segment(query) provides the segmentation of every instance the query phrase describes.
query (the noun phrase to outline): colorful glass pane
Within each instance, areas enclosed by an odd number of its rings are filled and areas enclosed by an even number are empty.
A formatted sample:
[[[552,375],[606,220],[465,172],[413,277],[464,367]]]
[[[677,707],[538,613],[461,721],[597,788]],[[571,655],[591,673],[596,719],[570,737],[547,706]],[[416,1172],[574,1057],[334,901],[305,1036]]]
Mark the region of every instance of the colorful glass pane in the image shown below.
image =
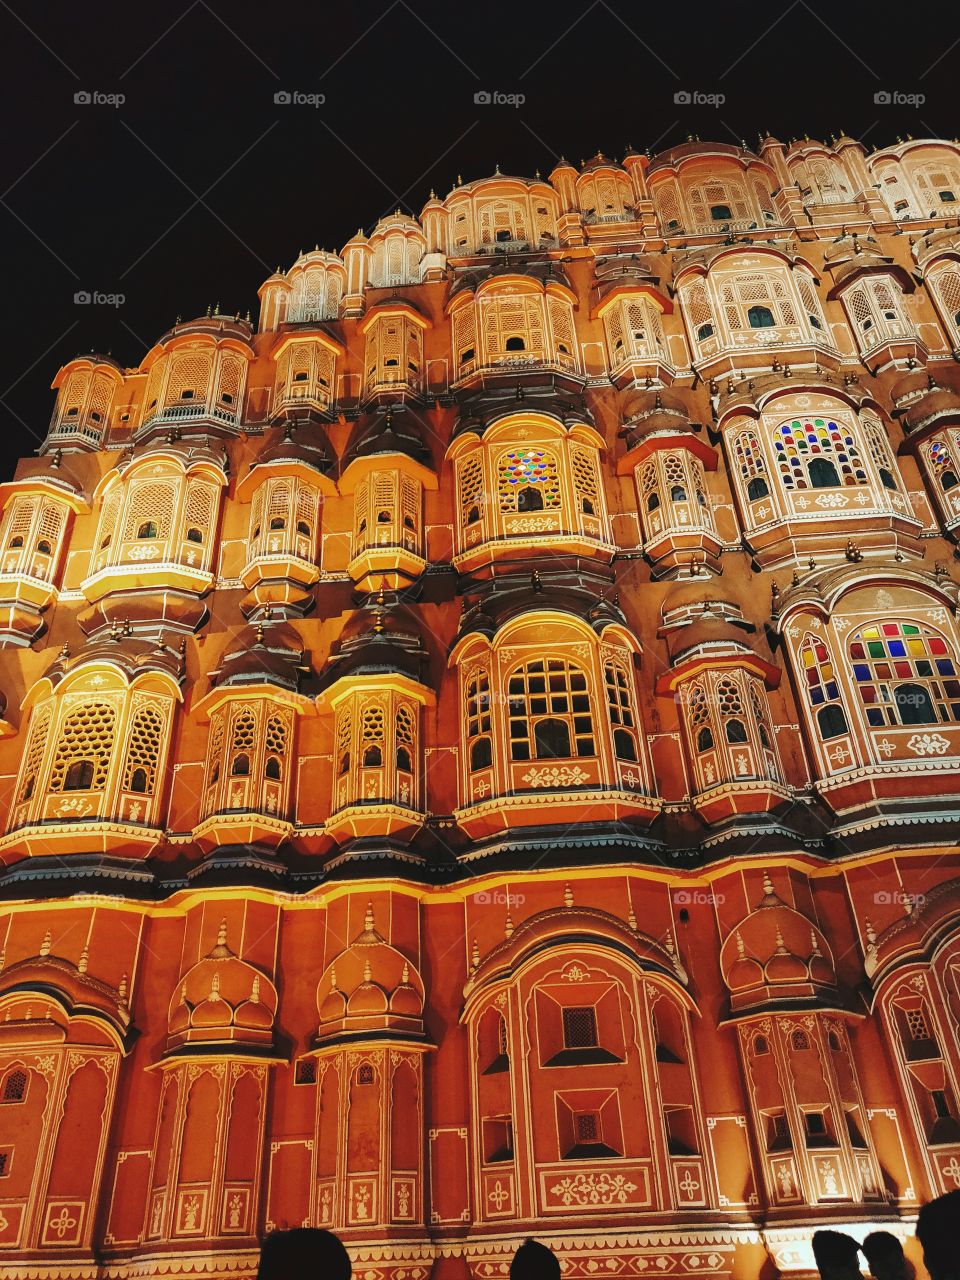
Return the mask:
[[[912,623],[893,621],[864,626],[849,640],[848,649],[853,677],[858,687],[869,725],[879,727],[918,723],[900,709],[899,682],[909,682],[911,695],[915,693],[913,686],[922,685],[940,722],[960,721],[960,680],[956,679],[956,667],[945,640],[928,628]]]

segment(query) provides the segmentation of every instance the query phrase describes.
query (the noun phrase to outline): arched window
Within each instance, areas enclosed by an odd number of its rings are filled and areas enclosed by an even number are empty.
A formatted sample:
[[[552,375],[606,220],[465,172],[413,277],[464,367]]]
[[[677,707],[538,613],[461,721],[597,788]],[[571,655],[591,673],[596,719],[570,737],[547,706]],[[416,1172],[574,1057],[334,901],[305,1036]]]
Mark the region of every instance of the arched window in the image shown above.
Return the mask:
[[[94,776],[94,765],[92,761],[86,760],[79,760],[71,763],[67,768],[62,789],[66,791],[86,790],[92,788]]]
[[[817,723],[821,739],[826,742],[833,738],[847,734],[849,730],[843,708],[838,702],[821,707],[817,714]]]
[[[280,760],[276,756],[271,756],[267,758],[265,765],[265,778],[279,781],[282,777],[282,768]]]
[[[136,537],[139,539],[154,539],[158,537],[158,527],[155,521],[151,520],[140,523],[138,527]]]
[[[467,683],[466,710],[467,737],[469,745],[471,770],[491,767],[492,762],[491,725],[491,715],[489,689],[489,674],[484,670],[479,670]]]
[[[564,658],[535,659],[514,670],[508,681],[510,751],[514,761],[559,757],[564,751],[567,756],[594,756],[596,752],[593,723],[586,673],[575,664]]]
[[[780,424],[773,431],[774,450],[782,481],[786,489],[837,487],[868,484],[868,478],[855,441],[849,427],[827,418],[796,418]]]
[[[363,754],[362,763],[364,767],[382,767],[383,762],[381,746],[375,744],[366,747]]]
[[[946,494],[957,486],[960,473],[960,452],[957,447],[957,436],[955,432],[944,432],[928,444],[926,454],[932,474],[942,491]]]
[[[631,694],[630,680],[626,667],[619,662],[608,660],[604,665],[604,676],[607,698],[608,713],[613,732],[614,754],[620,761],[636,762],[638,758],[635,716]]]
[[[776,322],[774,315],[770,308],[762,305],[756,305],[750,307],[747,312],[748,322],[751,328],[763,328],[774,327]]]
[[[767,472],[766,460],[755,432],[751,430],[745,430],[738,433],[733,442],[734,459],[746,488],[748,501],[755,501],[769,495],[769,487],[766,476]]]
[[[71,710],[65,717],[61,725],[50,777],[50,791],[80,790],[101,790],[105,789],[114,743],[116,712],[114,707],[105,703],[84,703]]]
[[[246,753],[242,752],[234,757],[231,771],[234,776],[248,776],[250,772],[250,761],[249,757]]]
[[[550,450],[534,447],[507,451],[501,454],[497,462],[499,506],[502,512],[559,508],[562,504],[560,477],[556,458]]]
[[[849,640],[848,658],[869,726],[878,727],[960,721],[960,687],[955,660],[944,637],[929,627],[899,619],[871,624],[858,629]]]
[[[745,743],[748,741],[748,737],[745,726],[741,720],[734,718],[726,720],[724,726],[726,741],[732,745]]]
[[[0,1103],[19,1103],[25,1101],[28,1083],[28,1075],[23,1069],[15,1068],[8,1072],[3,1081],[2,1089],[0,1089]]]

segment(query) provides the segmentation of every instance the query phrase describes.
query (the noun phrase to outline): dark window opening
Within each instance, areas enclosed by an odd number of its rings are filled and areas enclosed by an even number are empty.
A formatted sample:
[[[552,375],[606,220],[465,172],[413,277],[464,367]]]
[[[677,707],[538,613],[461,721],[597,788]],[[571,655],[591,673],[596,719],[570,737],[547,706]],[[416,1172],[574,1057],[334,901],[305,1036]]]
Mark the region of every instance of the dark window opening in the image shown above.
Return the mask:
[[[63,791],[73,791],[89,789],[93,785],[94,773],[94,764],[89,760],[74,761],[67,769],[63,785]]]

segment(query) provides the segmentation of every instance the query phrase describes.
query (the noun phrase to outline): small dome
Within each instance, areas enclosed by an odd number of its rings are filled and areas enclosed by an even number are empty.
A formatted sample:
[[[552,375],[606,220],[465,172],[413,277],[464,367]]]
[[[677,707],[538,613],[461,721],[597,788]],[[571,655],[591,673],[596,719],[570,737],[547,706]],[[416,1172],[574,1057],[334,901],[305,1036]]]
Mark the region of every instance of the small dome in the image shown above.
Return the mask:
[[[389,1005],[387,994],[380,986],[371,981],[365,981],[353,991],[347,1002],[347,1016],[379,1015],[387,1012]]]
[[[776,949],[764,967],[764,976],[770,984],[804,981],[810,976],[806,962],[798,956],[788,951],[784,944],[782,936],[778,929]]]
[[[171,1014],[169,1020],[169,1029],[170,1033],[185,1031],[190,1026],[190,1009],[186,1002],[185,987],[181,987],[180,1001]]]
[[[395,990],[390,1000],[390,1008],[392,1012],[402,1016],[415,1017],[421,1017],[423,1010],[423,1001],[419,993],[409,980],[409,968],[405,965],[401,977],[401,983]]]
[[[320,1022],[329,1022],[341,1019],[345,1016],[347,1005],[346,999],[342,992],[332,986],[320,1006]]]
[[[736,936],[738,949],[737,959],[732,964],[729,971],[725,976],[725,980],[730,990],[737,990],[749,988],[760,984],[763,980],[763,969],[756,960],[746,955],[743,945],[742,937],[738,932]]]
[[[234,1009],[219,995],[219,981],[218,976],[214,975],[208,996],[197,1004],[193,1011],[191,1018],[191,1026],[197,1028],[210,1028],[230,1026],[233,1021]]]

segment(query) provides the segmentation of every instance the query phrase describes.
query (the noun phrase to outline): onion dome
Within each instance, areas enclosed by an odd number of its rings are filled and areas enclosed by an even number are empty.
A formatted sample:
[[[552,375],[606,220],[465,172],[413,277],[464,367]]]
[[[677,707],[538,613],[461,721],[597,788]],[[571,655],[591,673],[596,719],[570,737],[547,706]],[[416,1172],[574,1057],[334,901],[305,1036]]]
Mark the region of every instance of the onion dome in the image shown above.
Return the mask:
[[[582,165],[580,171],[582,175],[600,170],[621,170],[621,165],[616,161],[610,158],[606,157],[603,153],[598,151],[593,157]]]
[[[319,980],[317,996],[320,1019],[317,1041],[321,1043],[340,1038],[377,1037],[424,1040],[423,1013],[425,999],[423,982],[408,958],[385,940],[376,927],[372,904],[368,903],[363,929],[348,947],[333,960]]]
[[[121,475],[134,465],[141,466],[152,459],[157,461],[176,459],[186,471],[192,468],[208,467],[219,473],[225,483],[229,467],[229,458],[224,450],[211,444],[202,434],[186,440],[182,428],[174,427],[166,431],[164,435],[152,438],[147,442],[126,450],[117,461],[116,469]]]
[[[482,437],[486,431],[498,421],[521,412],[550,418],[566,428],[582,425],[594,426],[594,418],[587,406],[579,389],[573,390],[556,384],[550,371],[537,370],[529,373],[524,371],[522,383],[485,387],[471,395],[460,400],[460,409],[452,435],[452,440],[471,432]]]
[[[432,469],[432,459],[423,438],[421,424],[417,415],[403,405],[389,405],[385,412],[365,414],[357,420],[346,445],[341,464],[342,471],[359,458],[399,455],[406,456],[418,464]]]
[[[735,935],[737,954],[728,972],[725,976],[726,983],[731,990],[738,990],[753,987],[763,983],[763,968],[756,960],[746,954],[745,947],[741,933],[738,931]]]
[[[312,671],[309,662],[304,662],[304,651],[298,635],[290,626],[280,623],[260,623],[244,628],[233,638],[218,666],[211,674],[211,687],[216,688],[265,684],[297,692],[304,677]]]
[[[623,408],[624,419],[619,432],[630,451],[653,437],[674,438],[680,436],[690,436],[693,444],[694,433],[700,432],[700,425],[691,423],[688,410],[683,394],[667,389],[659,389],[654,392],[633,392],[624,397]]]
[[[656,293],[662,308],[670,312],[673,308],[672,304],[662,290],[662,280],[654,260],[646,256],[638,254],[617,254],[598,258],[596,268],[596,282],[599,298],[598,307],[611,293],[636,291],[640,289]]]
[[[897,377],[890,387],[890,395],[893,403],[895,416],[900,414],[929,390],[934,389],[937,385],[930,374],[922,368],[917,368],[908,371]]]
[[[401,604],[396,594],[381,591],[353,614],[344,627],[321,676],[321,687],[324,691],[337,681],[347,676],[401,674],[419,683],[427,655],[418,619],[412,609]]]
[[[667,594],[662,605],[662,623],[657,635],[666,641],[673,669],[662,676],[661,681],[676,675],[680,669],[680,664],[708,654],[719,662],[723,660],[734,665],[747,665],[773,687],[777,682],[779,673],[757,651],[756,626],[744,617],[740,605],[714,577],[685,581]]]
[[[722,977],[731,995],[731,1006],[737,1010],[773,1002],[826,999],[835,1003],[837,979],[826,939],[801,912],[787,905],[775,892],[769,876],[764,874],[764,894],[755,909],[732,930],[723,943],[720,960]]]
[[[550,182],[554,184],[558,176],[562,174],[569,174],[576,178],[577,172],[576,167],[569,162],[564,156],[560,156],[549,176]]]
[[[176,1052],[185,1046],[201,1045],[229,1052],[269,1052],[273,1042],[273,1028],[278,1002],[276,990],[268,978],[253,966],[236,955],[227,944],[227,925],[224,919],[220,925],[216,944],[208,954],[190,969],[181,981],[169,1007],[167,1054]]]
[[[358,228],[356,233],[346,242],[342,251],[342,256],[345,256],[348,249],[355,246],[364,247],[369,243],[367,238],[364,234],[362,228]]]
[[[218,339],[231,338],[249,345],[252,338],[253,328],[248,314],[244,319],[238,313],[233,316],[221,313],[218,306],[208,309],[206,314],[187,321],[179,320],[161,336],[154,348],[165,345],[173,339],[189,335],[208,335]]]
[[[376,225],[371,235],[371,239],[378,234],[383,234],[392,229],[399,228],[407,230],[413,230],[422,233],[422,229],[418,220],[414,217],[404,212],[398,207],[395,211],[381,218]]]

